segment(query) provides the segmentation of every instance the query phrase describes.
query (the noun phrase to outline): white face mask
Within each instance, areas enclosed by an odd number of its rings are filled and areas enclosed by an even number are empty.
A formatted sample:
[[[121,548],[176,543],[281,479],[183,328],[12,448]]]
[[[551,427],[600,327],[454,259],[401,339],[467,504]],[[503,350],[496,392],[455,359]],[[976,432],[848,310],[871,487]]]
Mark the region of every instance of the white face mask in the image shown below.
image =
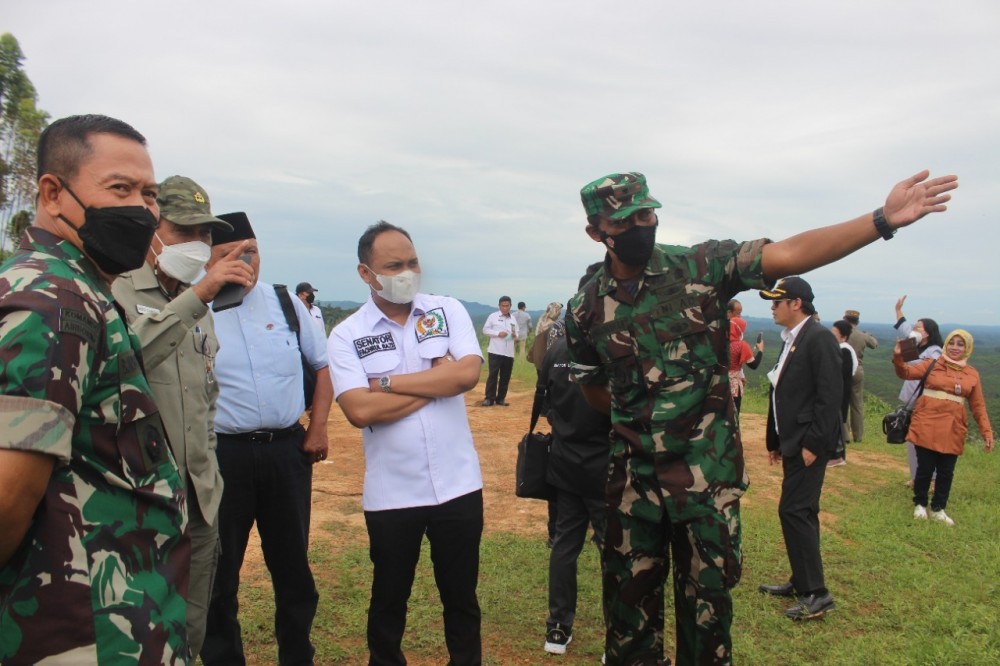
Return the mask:
[[[372,291],[382,298],[392,303],[399,304],[406,304],[412,302],[420,287],[420,274],[410,270],[406,270],[396,275],[386,276],[375,273],[370,267],[366,266],[377,279],[378,283],[384,287],[380,290],[376,290],[371,284]]]
[[[157,257],[156,262],[160,269],[167,275],[185,284],[190,284],[199,274],[211,256],[211,246],[201,241],[191,241],[172,245],[163,245],[161,250]]]

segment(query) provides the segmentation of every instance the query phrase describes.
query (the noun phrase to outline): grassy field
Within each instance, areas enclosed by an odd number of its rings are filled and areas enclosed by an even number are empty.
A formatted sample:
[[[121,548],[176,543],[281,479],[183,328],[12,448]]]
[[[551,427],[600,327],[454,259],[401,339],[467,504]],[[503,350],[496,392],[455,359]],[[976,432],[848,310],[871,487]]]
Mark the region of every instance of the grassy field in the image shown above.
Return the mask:
[[[734,591],[736,617],[733,630],[735,663],[766,666],[799,664],[993,666],[1000,663],[1000,458],[971,445],[959,462],[948,512],[959,523],[952,529],[936,523],[914,521],[905,481],[905,449],[883,443],[879,426],[881,414],[874,406],[868,416],[866,442],[851,447],[848,466],[831,470],[823,496],[823,552],[829,586],[839,607],[823,621],[795,624],[782,617],[783,602],[758,594],[757,584],[782,581],[789,573],[776,511],[779,472],[766,468],[752,476],[743,511],[745,562],[743,581]],[[573,645],[563,657],[546,656],[541,649],[547,605],[547,557],[541,525],[536,538],[493,531],[488,526],[481,550],[480,600],[483,611],[484,645],[493,646],[484,656],[484,663],[493,666],[598,664],[602,652],[599,580],[597,552],[588,546],[581,557],[579,606]],[[364,639],[371,573],[365,531],[332,524],[313,527],[336,535],[337,549],[314,544],[311,557],[322,597],[313,633],[318,664],[362,665],[368,662]],[[445,663],[439,606],[425,546],[413,592],[404,647],[412,666]],[[243,582],[241,616],[249,662],[266,665],[274,661],[272,590],[266,578]],[[518,359],[513,386],[525,392],[534,380],[534,370]],[[756,390],[746,397],[745,412],[761,414],[767,408],[764,394]],[[667,650],[672,646],[672,615],[668,601]]]

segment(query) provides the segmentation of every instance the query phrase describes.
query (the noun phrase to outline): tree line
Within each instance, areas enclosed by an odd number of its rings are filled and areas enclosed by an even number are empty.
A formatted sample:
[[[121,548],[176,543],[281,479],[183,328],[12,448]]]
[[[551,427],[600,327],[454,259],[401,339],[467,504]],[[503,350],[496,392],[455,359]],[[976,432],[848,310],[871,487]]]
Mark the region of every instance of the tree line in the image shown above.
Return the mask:
[[[23,69],[24,55],[16,38],[11,33],[3,33],[0,37],[0,260],[5,258],[33,219],[36,193],[36,157],[39,136],[48,123],[50,115],[37,107],[38,98],[36,89]]]

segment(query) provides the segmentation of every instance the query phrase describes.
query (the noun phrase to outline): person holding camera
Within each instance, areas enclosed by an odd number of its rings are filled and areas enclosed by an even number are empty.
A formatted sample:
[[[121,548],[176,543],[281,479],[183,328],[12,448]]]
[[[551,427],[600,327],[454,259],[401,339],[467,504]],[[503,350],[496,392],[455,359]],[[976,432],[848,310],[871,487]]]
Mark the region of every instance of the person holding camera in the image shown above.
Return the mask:
[[[958,457],[963,453],[968,424],[966,405],[970,408],[985,441],[985,451],[990,452],[993,448],[993,433],[987,413],[980,374],[967,362],[973,351],[973,336],[961,328],[948,334],[943,354],[937,361],[926,359],[907,366],[902,356],[900,342],[895,343],[893,362],[897,376],[907,380],[918,380],[926,374],[923,392],[917,400],[906,439],[916,445],[917,469],[913,487],[914,519],[928,519],[928,494],[932,475],[936,478],[934,494],[930,504],[930,517],[953,527],[954,521],[945,513]]]
[[[897,320],[893,327],[897,330],[897,339],[916,338],[916,349],[919,356],[914,360],[905,360],[912,365],[929,358],[937,358],[942,354],[943,342],[938,324],[935,320],[928,318],[918,319],[914,325],[905,319],[902,309],[907,296],[903,295],[896,303],[895,312]],[[898,398],[904,404],[908,404],[920,383],[918,379],[904,380]],[[916,451],[912,442],[906,442],[910,475],[907,486],[912,488],[916,477],[917,463]]]

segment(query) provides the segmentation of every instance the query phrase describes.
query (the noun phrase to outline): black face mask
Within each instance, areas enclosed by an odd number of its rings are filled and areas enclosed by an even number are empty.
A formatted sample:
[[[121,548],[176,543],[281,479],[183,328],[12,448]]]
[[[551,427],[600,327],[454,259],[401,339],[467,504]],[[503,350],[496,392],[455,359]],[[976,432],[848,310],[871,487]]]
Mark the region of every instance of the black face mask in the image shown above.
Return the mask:
[[[307,303],[311,306],[314,303],[315,299],[315,294],[313,293],[309,293],[306,298]]]
[[[600,234],[601,240],[609,249],[613,250],[618,259],[629,266],[645,266],[651,256],[655,242],[656,229],[658,225],[646,226],[635,225],[629,230],[617,235],[611,236],[601,229]]]
[[[111,275],[117,275],[142,267],[157,226],[157,220],[150,210],[143,206],[124,206],[95,208],[86,206],[61,178],[62,185],[84,210],[84,224],[76,229],[83,246],[83,250],[102,272]],[[73,226],[66,218],[59,215],[65,224]]]

